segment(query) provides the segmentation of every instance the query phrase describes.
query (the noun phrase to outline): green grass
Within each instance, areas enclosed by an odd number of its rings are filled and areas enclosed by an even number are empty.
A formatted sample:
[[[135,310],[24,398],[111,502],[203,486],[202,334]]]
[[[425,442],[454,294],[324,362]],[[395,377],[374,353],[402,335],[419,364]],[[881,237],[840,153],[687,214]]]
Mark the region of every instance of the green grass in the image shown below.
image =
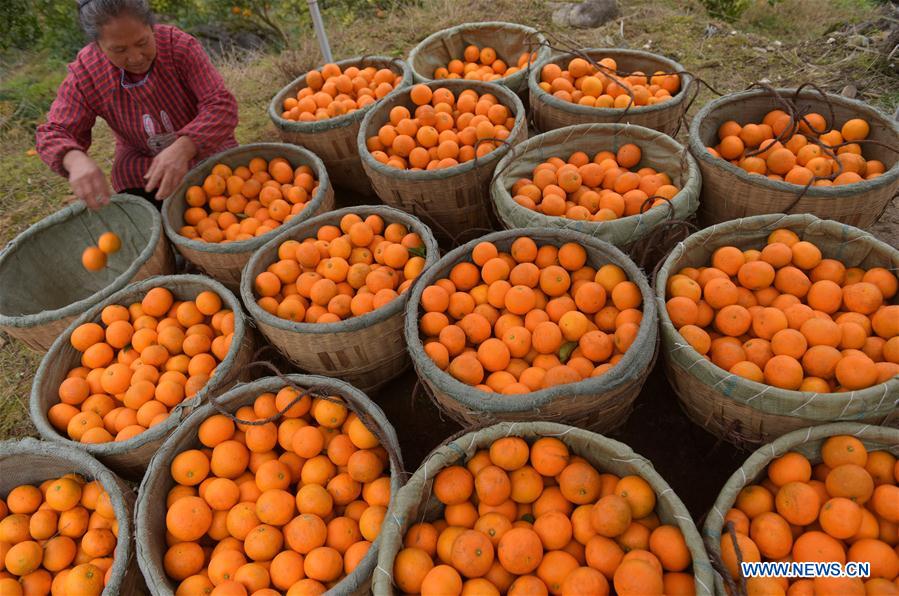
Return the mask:
[[[363,54],[382,54],[401,57],[429,33],[459,23],[477,20],[515,20],[552,33],[560,33],[586,47],[630,47],[669,55],[724,93],[739,90],[766,76],[776,84],[793,85],[809,80],[837,93],[849,81],[857,85],[861,98],[892,114],[899,102],[895,75],[878,55],[850,48],[843,39],[829,47],[821,36],[847,23],[875,20],[878,7],[867,0],[835,0],[810,3],[800,0],[780,0],[773,8],[764,0],[755,0],[739,21],[729,24],[710,18],[698,0],[635,0],[622,4],[622,17],[595,30],[557,31],[551,24],[551,8],[540,0],[479,0],[463,3],[452,0],[431,0],[399,9],[387,10],[381,18],[366,10],[354,21],[345,13],[324,16],[336,59]],[[71,195],[66,181],[49,171],[37,156],[28,154],[34,144],[33,123],[19,121],[14,125],[0,126],[0,246],[30,225],[61,207]],[[292,47],[280,55],[253,55],[223,60],[218,66],[240,106],[239,142],[245,143],[278,139],[266,113],[271,97],[289,81],[322,61],[311,30],[293,40]],[[23,55],[0,66],[0,124],[11,114],[43,113],[65,71],[62,64],[41,54]],[[27,415],[28,393],[40,357],[12,339],[0,338],[0,439],[34,433]],[[108,172],[111,163],[114,141],[110,130],[100,121],[95,129],[91,153]],[[704,90],[694,105],[693,112],[715,95]],[[709,22],[720,28],[717,35],[704,37]]]

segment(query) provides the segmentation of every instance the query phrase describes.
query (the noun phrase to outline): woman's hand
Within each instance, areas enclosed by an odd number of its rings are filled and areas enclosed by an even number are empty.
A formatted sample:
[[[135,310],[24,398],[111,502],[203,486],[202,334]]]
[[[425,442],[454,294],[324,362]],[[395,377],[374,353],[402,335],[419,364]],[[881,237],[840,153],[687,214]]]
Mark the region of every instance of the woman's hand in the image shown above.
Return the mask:
[[[68,173],[69,182],[73,193],[91,209],[97,209],[107,204],[112,193],[107,178],[95,161],[85,153],[79,150],[71,150],[63,157],[63,165]]]
[[[153,160],[150,167],[145,175],[147,182],[145,188],[148,192],[154,189],[158,189],[156,193],[156,200],[163,200],[173,193],[187,172],[190,161],[197,153],[196,147],[190,138],[186,136],[181,136],[168,147],[159,153]]]

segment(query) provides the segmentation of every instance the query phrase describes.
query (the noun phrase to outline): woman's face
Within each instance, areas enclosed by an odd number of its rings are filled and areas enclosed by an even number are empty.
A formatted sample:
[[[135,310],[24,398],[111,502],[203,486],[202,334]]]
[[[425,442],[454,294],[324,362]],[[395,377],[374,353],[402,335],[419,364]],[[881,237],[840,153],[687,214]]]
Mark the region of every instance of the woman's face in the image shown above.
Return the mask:
[[[128,15],[124,15],[110,19],[101,29],[97,42],[100,48],[114,65],[136,75],[144,74],[149,70],[156,55],[156,48],[155,39],[152,27]]]

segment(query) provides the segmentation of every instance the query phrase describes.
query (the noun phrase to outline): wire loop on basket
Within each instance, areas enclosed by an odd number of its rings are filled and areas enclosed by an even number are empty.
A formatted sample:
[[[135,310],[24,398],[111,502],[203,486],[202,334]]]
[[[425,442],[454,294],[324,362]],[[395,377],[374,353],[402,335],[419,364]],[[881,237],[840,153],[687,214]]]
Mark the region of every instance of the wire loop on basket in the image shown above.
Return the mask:
[[[786,214],[790,214],[812,186],[820,180],[833,180],[845,171],[843,164],[838,158],[840,148],[855,144],[875,144],[899,154],[899,148],[881,141],[865,139],[853,141],[844,141],[835,145],[830,145],[820,140],[817,136],[827,132],[827,129],[819,130],[805,117],[812,112],[800,110],[798,104],[802,91],[809,87],[816,92],[829,111],[831,125],[835,128],[835,112],[832,102],[825,91],[813,83],[807,82],[798,86],[790,99],[785,98],[779,91],[767,82],[755,82],[746,89],[750,90],[756,88],[763,90],[772,95],[776,102],[790,118],[788,125],[769,143],[762,142],[757,149],[746,151],[745,157],[756,156],[766,152],[776,143],[784,144],[793,136],[803,123],[813,134],[805,135],[808,142],[818,146],[825,155],[837,163],[837,170],[826,176],[813,175],[809,181],[798,189],[792,202],[782,211]]]
[[[709,560],[713,568],[719,575],[725,584],[726,591],[729,596],[746,596],[747,592],[745,578],[740,569],[739,579],[739,583],[735,581],[724,562],[719,550],[711,542],[708,538],[706,538]],[[743,559],[737,540],[733,521],[726,521],[724,527],[732,541],[736,556],[738,567],[738,571]]]

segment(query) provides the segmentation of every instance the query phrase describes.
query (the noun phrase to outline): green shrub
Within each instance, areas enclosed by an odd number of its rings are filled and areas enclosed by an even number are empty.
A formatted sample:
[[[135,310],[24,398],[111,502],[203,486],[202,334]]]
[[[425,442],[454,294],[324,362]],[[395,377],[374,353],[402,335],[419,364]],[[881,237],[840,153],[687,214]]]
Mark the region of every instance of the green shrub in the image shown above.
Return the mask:
[[[736,21],[751,4],[751,0],[701,0],[707,11],[711,15],[729,21]]]

